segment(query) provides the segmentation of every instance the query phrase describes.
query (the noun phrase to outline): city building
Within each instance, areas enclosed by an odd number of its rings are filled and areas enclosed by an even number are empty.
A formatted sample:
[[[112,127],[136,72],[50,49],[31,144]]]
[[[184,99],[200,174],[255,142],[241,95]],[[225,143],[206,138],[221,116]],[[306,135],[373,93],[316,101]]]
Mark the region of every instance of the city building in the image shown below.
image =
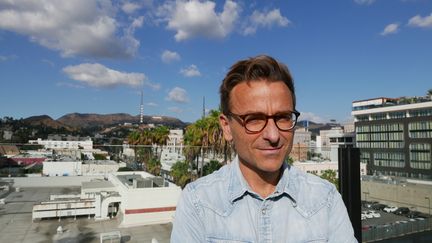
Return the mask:
[[[316,139],[317,148],[316,151],[321,154],[324,159],[328,159],[331,161],[338,161],[338,147],[354,147],[355,143],[355,133],[351,132],[345,132],[344,127],[337,126],[327,130],[320,130],[320,135]]]
[[[67,141],[61,140],[43,140],[39,138],[36,140],[29,140],[28,143],[30,144],[34,144],[43,145],[45,149],[92,149],[93,147],[93,142],[91,138],[87,138],[84,140],[79,140],[71,141],[65,140]]]
[[[120,166],[117,162],[109,160],[88,160],[84,161],[44,161],[43,164],[42,174],[45,176],[75,176],[98,175],[105,175],[117,172]]]
[[[336,171],[336,176],[338,176],[338,161],[327,161],[321,162],[309,161],[301,162],[295,161],[297,162],[294,162],[293,166],[304,172],[309,173],[315,174],[319,176],[323,174],[326,170],[331,170]],[[366,175],[366,164],[361,164],[360,167],[360,175]]]
[[[432,161],[432,101],[430,96],[425,97],[380,98],[352,102],[352,114],[355,120],[356,138],[357,147],[360,148],[360,161],[368,164],[368,174],[373,175],[387,175],[432,180],[432,169],[431,165]]]
[[[33,203],[32,220],[51,218],[58,218],[82,216],[87,216],[99,220],[108,220],[114,217],[118,217],[119,227],[133,227],[141,225],[154,225],[172,222],[179,196],[181,192],[181,188],[167,181],[160,177],[156,177],[146,172],[117,172],[102,176],[39,177],[23,178],[13,178],[11,187],[28,189],[27,191],[38,190],[38,188],[70,188],[69,192],[61,194],[57,193],[50,194],[48,197]]]

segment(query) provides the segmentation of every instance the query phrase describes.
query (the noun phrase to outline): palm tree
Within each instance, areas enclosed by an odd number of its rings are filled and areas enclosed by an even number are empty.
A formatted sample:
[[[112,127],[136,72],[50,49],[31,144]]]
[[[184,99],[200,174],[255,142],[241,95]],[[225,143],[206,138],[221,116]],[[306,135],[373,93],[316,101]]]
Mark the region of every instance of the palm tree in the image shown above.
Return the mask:
[[[154,142],[155,143],[159,146],[160,146],[160,151],[156,150],[156,155],[159,159],[160,161],[160,158],[162,150],[162,146],[165,145],[166,145],[167,139],[168,141],[170,131],[168,127],[164,126],[159,126],[161,127],[157,127],[151,132],[153,132]]]
[[[187,183],[191,181],[191,176],[188,172],[189,168],[189,164],[186,162],[178,161],[171,167],[171,171],[170,174],[173,178],[175,183],[183,188],[185,187]]]
[[[184,141],[185,145],[184,152],[187,161],[192,165],[194,160],[196,159],[197,161],[196,167],[199,168],[198,163],[199,154],[200,154],[203,143],[203,129],[201,129],[203,123],[202,120],[199,120],[186,127],[186,129],[184,137]]]
[[[137,145],[139,144],[140,140],[140,132],[135,130],[135,131],[130,132],[127,138],[128,144],[133,146],[134,153],[134,157],[135,163],[137,160]]]

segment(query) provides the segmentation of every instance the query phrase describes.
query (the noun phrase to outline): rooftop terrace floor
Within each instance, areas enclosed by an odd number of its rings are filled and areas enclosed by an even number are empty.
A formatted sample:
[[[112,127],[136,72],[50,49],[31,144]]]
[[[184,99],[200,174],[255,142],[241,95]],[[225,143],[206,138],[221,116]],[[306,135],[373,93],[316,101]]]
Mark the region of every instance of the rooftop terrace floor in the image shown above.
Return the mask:
[[[120,231],[122,236],[121,242],[152,242],[152,239],[156,239],[159,243],[168,242],[172,228],[172,224],[166,224],[143,226],[124,228],[117,228],[120,223],[120,218],[114,218],[110,220],[96,221],[92,218],[85,217],[69,218],[57,218],[32,221],[32,210],[33,204],[42,201],[48,201],[50,194],[79,194],[81,188],[20,188],[19,192],[12,192],[6,195],[6,204],[0,206],[0,242],[22,242],[26,243],[65,242],[100,242],[99,234],[105,232]],[[57,234],[57,230],[58,226],[62,226],[64,232],[61,234]]]

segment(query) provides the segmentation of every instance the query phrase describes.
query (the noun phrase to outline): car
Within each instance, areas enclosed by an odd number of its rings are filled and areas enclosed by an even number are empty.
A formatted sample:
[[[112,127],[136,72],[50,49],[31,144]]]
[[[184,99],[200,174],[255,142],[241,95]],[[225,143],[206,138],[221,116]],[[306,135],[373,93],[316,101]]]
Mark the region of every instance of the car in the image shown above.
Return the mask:
[[[392,206],[388,206],[390,207],[386,207],[382,210],[388,213],[392,213],[396,211],[398,208],[399,207]]]
[[[418,218],[420,213],[421,212],[416,211],[413,211],[409,212],[406,216],[411,219]]]
[[[410,212],[409,208],[405,207],[401,207],[399,208],[395,211],[393,213],[397,215],[406,215]]]
[[[387,207],[387,205],[378,203],[378,204],[371,205],[373,206],[371,207],[375,210],[382,210]]]
[[[373,217],[371,218],[379,218],[382,216],[380,214],[373,210],[371,210],[366,213],[369,214],[371,216]]]

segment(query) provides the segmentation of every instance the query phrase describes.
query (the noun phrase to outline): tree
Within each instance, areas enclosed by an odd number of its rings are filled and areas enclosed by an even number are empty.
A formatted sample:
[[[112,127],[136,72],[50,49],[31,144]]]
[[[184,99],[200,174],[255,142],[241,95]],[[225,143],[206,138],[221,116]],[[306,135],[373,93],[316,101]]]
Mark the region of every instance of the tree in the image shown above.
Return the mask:
[[[293,165],[294,161],[292,157],[288,156],[286,160],[285,161],[287,164],[292,165]]]
[[[206,175],[208,175],[221,168],[222,166],[222,164],[218,162],[220,161],[215,160],[211,160],[208,164],[204,165],[203,170],[204,177]]]
[[[171,167],[171,171],[170,174],[173,178],[174,182],[179,186],[183,188],[191,181],[191,176],[189,172],[189,164],[186,162],[178,161]]]
[[[338,179],[336,175],[336,172],[337,171],[328,169],[323,172],[320,177],[323,179],[327,180],[335,185],[338,189],[339,191]]]
[[[137,161],[137,145],[139,144],[140,140],[140,132],[138,131],[133,131],[128,135],[127,140],[129,145],[132,145],[134,152],[134,160]]]
[[[155,158],[153,156],[147,163],[147,171],[152,174],[156,176],[158,176],[160,175],[161,167],[161,162]]]
[[[156,127],[153,131],[152,129],[153,142],[161,148],[159,152],[156,150],[156,155],[158,156],[159,160],[162,152],[162,146],[165,145],[166,145],[166,143],[169,138],[170,131],[168,127],[164,126],[158,126],[160,127]]]
[[[427,95],[431,97],[432,97],[432,89],[430,89],[427,91]]]

